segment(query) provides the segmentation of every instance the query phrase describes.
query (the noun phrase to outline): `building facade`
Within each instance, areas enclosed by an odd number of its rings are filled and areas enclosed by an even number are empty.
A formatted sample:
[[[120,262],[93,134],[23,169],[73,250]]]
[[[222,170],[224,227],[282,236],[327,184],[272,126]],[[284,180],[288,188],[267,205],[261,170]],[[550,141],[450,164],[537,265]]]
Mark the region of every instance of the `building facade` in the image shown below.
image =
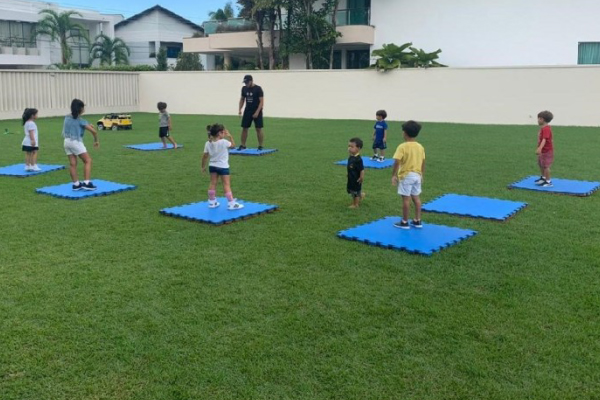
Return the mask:
[[[72,19],[86,28],[86,32],[92,41],[96,35],[102,33],[114,38],[114,25],[123,19],[122,15],[108,14],[102,14],[94,11],[60,7],[54,3],[40,2],[32,2],[17,0],[1,0],[0,5],[0,68],[11,69],[26,69],[41,68],[62,62],[60,45],[46,36],[32,38],[32,33],[37,22],[41,19],[40,12],[45,9],[51,9],[59,13],[71,10],[78,12]],[[73,50],[72,63],[84,66],[90,64],[89,45],[81,39],[73,39],[70,46]]]
[[[600,30],[596,19],[600,12],[600,0],[504,0],[497,2],[489,2],[478,0],[341,0],[337,16],[338,30],[342,35],[335,47],[335,67],[347,69],[362,68],[369,65],[371,51],[387,43],[401,44],[412,42],[414,46],[429,52],[441,49],[440,62],[453,67],[553,66],[587,64],[600,64]],[[184,51],[198,52],[219,58],[244,57],[256,57],[256,36],[253,24],[238,20],[231,20],[224,23],[206,22],[207,38],[184,39]],[[304,55],[291,56],[290,69],[306,69]],[[265,33],[267,49],[270,44]]]
[[[175,64],[177,57],[183,49],[183,37],[202,36],[204,28],[162,7],[157,5],[120,22],[115,25],[115,35],[125,41],[131,52],[129,59],[131,65],[155,65],[157,52],[161,46],[167,49],[168,64]]]

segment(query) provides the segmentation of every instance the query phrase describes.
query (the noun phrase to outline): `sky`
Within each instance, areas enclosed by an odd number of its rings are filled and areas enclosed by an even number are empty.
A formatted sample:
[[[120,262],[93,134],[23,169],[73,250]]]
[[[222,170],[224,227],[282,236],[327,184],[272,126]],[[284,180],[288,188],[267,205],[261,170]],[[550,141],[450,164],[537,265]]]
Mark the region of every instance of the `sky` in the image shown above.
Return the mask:
[[[91,9],[102,13],[113,14],[122,14],[126,18],[143,11],[158,4],[195,23],[200,24],[208,19],[208,13],[224,6],[227,0],[125,0],[103,0],[98,2],[87,0],[49,0],[49,2],[55,3],[66,8],[70,8]],[[231,1],[235,5],[236,1]]]

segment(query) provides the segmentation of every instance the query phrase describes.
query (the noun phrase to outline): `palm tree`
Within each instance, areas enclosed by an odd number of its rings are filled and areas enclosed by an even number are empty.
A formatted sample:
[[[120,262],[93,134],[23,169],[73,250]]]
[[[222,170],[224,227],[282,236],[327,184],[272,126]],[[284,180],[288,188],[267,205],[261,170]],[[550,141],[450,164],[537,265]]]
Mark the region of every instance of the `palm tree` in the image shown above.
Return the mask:
[[[66,64],[71,60],[72,54],[72,50],[69,44],[69,39],[82,38],[89,43],[89,39],[86,32],[86,28],[82,25],[71,20],[72,15],[83,17],[81,14],[75,11],[67,11],[59,13],[50,9],[44,9],[39,12],[43,17],[37,24],[33,33],[34,37],[43,36],[49,36],[52,41],[58,40],[61,46],[62,64]]]
[[[221,21],[226,21],[231,18],[234,18],[235,14],[234,15],[234,10],[231,2],[227,2],[223,8],[224,9],[218,9],[215,11],[209,12],[208,16],[212,19],[210,20]]]
[[[130,54],[130,49],[122,39],[118,38],[111,39],[111,38],[104,34],[98,34],[96,37],[90,51],[91,56],[93,60],[99,59],[101,65],[113,65],[113,61],[115,65],[123,64],[127,65],[129,62],[128,58]]]

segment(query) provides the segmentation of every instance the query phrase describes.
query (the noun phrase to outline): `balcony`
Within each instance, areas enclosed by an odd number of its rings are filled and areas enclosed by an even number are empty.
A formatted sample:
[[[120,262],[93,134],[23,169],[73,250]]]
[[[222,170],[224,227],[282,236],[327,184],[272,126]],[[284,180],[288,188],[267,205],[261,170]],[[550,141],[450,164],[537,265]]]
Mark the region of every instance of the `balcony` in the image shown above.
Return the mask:
[[[184,38],[184,52],[192,52],[206,54],[216,54],[237,51],[253,51],[257,47],[256,25],[254,21],[242,18],[236,18],[225,21],[204,21],[205,38]],[[337,29],[342,35],[338,40],[338,44],[345,45],[374,45],[374,29],[370,24],[370,8],[364,8],[338,10],[336,15]],[[270,47],[270,36],[266,33],[263,38],[265,48]],[[283,15],[284,24],[287,16]],[[280,39],[277,31],[276,40]]]

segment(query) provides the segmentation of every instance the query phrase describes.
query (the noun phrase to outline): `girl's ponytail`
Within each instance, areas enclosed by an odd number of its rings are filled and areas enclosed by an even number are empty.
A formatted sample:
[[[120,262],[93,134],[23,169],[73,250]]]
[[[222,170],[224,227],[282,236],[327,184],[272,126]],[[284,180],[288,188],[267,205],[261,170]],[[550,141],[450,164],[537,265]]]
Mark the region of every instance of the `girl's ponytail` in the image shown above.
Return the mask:
[[[38,112],[38,110],[34,108],[26,108],[22,116],[23,125],[25,125],[26,122],[31,119],[31,117],[37,114]]]
[[[75,99],[74,98],[71,104],[71,114],[74,119],[77,119],[81,114],[82,113],[85,106],[82,100]]]

